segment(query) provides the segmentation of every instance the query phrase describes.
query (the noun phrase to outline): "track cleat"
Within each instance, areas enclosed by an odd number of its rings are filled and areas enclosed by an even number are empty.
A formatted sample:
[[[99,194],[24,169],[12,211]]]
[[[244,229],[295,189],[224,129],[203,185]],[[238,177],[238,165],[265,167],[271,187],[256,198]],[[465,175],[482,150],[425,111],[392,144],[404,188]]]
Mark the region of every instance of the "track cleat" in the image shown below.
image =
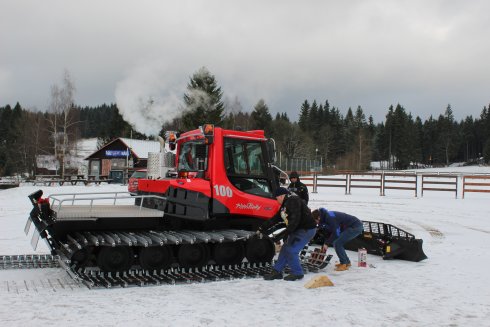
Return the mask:
[[[283,279],[283,275],[282,272],[279,272],[275,270],[274,269],[271,273],[264,275],[264,280],[268,280]]]
[[[299,275],[291,274],[284,277],[284,280],[289,281],[294,281],[302,279],[305,276],[301,274]]]
[[[334,269],[336,271],[345,271],[349,269],[349,266],[346,264],[341,264]]]

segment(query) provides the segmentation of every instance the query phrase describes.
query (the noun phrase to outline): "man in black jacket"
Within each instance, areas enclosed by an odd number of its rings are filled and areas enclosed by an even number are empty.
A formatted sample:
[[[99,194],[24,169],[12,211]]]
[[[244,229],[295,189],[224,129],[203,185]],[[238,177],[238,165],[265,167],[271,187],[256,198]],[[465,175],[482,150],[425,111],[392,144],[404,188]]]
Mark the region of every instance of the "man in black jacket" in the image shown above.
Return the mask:
[[[299,253],[304,247],[314,236],[316,232],[316,224],[312,217],[311,212],[304,201],[296,195],[290,194],[287,189],[281,187],[276,190],[274,195],[281,206],[278,213],[272,218],[264,223],[259,230],[260,232],[265,231],[270,227],[282,221],[286,224],[285,234],[280,234],[285,241],[280,251],[278,259],[274,266],[273,272],[264,276],[265,280],[283,279],[283,271],[286,265],[290,267],[291,271],[290,275],[284,277],[284,280],[291,281],[302,279],[304,275],[299,258]],[[273,241],[279,241],[277,238]]]
[[[306,185],[300,181],[299,174],[295,171],[294,171],[289,175],[290,183],[288,189],[298,195],[307,204],[308,204],[309,198],[308,190]]]

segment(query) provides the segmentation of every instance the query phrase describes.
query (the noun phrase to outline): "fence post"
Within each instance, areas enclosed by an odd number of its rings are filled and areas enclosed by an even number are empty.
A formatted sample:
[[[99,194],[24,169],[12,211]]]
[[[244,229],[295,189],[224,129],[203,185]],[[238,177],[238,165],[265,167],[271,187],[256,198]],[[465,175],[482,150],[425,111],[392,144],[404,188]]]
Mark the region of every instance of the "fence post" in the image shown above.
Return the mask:
[[[380,194],[381,196],[385,196],[385,181],[386,183],[385,177],[385,173],[386,172],[382,171],[381,180],[382,180],[381,185],[381,190]]]
[[[418,176],[416,172],[415,174],[415,197],[417,197],[418,191],[417,192],[418,188]]]
[[[317,173],[314,173],[313,176],[313,189],[312,193],[317,193]]]
[[[458,190],[459,176],[456,175],[455,195],[456,200],[458,197]]]
[[[464,199],[466,186],[465,183],[466,183],[465,179],[466,181],[466,176],[463,176],[462,183],[462,199]]]
[[[348,173],[346,173],[347,184],[348,186],[347,191],[349,192],[345,193],[350,195],[351,193],[351,189],[350,191],[351,187],[350,188],[351,184],[351,175]]]

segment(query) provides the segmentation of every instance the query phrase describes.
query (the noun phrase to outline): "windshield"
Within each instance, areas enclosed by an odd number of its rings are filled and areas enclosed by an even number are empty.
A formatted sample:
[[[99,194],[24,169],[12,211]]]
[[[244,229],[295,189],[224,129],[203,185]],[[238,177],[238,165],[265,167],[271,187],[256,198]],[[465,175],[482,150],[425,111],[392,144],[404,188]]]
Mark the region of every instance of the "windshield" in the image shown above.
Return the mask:
[[[264,162],[264,157],[265,149],[261,141],[248,140],[229,138],[225,138],[224,163],[228,178],[233,185],[244,192],[257,195],[270,197],[272,194],[270,182],[266,175],[267,168]]]
[[[131,178],[146,178],[146,173],[147,175],[146,171],[135,171],[131,176]]]
[[[178,167],[177,167],[179,171],[183,170],[188,171],[207,170],[207,147],[203,147],[203,141],[201,140],[199,141],[189,141],[182,144],[181,145],[178,163]],[[199,153],[200,150],[202,152],[203,148],[206,153]]]

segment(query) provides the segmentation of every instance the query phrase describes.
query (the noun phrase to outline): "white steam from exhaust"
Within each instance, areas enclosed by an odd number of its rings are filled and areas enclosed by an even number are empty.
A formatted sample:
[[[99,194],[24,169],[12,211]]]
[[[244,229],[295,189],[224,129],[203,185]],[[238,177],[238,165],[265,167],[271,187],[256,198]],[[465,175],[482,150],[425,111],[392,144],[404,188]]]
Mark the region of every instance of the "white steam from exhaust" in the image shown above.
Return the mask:
[[[158,135],[164,123],[169,121],[181,114],[183,109],[182,96],[184,92],[184,88],[176,85],[175,81],[167,69],[160,67],[162,65],[144,65],[136,68],[125,78],[117,84],[115,94],[116,103],[123,118],[131,124],[136,131],[148,135]]]
[[[212,99],[209,95],[209,94],[201,90],[197,89],[193,89],[191,90],[187,90],[186,93],[189,97],[191,99],[191,103],[186,106],[185,111],[193,111],[199,108],[199,107],[204,108],[213,109],[217,106],[216,105],[212,103]]]

